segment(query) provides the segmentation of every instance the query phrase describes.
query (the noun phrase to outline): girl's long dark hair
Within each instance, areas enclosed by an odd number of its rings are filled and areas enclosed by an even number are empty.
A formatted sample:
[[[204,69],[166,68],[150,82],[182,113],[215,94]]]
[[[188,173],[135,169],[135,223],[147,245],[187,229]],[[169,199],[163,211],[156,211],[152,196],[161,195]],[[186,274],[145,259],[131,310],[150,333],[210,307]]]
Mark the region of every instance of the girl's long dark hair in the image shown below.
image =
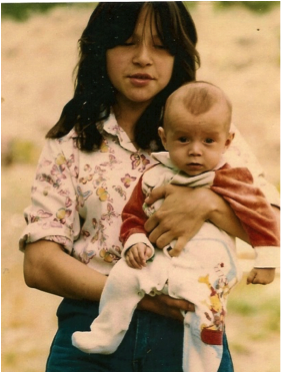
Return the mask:
[[[197,35],[194,23],[189,13],[182,2],[105,2],[98,5],[91,16],[87,26],[79,40],[80,52],[80,57],[77,67],[74,96],[64,107],[60,118],[56,125],[47,133],[46,138],[59,138],[66,135],[73,127],[77,134],[77,146],[83,151],[92,151],[100,147],[103,138],[97,127],[97,123],[108,118],[112,106],[115,102],[114,89],[108,77],[106,69],[106,51],[125,42],[133,33],[138,16],[144,4],[148,4],[151,8],[158,33],[163,43],[175,58],[172,76],[168,85],[153,99],[152,103],[148,106],[135,125],[135,140],[138,146],[144,149],[149,148],[152,142],[156,143],[158,148],[162,149],[157,130],[160,124],[162,110],[167,97],[176,89],[184,83],[195,80],[196,69],[200,63],[199,56],[195,48],[197,40]]]

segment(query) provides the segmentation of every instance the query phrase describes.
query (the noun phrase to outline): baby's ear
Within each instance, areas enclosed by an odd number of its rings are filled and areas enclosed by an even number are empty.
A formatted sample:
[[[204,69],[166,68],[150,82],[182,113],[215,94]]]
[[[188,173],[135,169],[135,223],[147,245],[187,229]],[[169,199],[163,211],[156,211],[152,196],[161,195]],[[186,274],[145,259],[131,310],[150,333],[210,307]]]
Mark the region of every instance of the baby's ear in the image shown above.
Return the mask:
[[[235,132],[230,132],[229,134],[231,142],[232,142],[235,137]]]
[[[235,136],[235,133],[233,132],[229,132],[228,136],[225,143],[225,151],[228,149],[232,142]]]
[[[159,126],[161,127],[158,127],[158,135],[160,136],[161,140],[164,135],[164,131],[163,127]]]
[[[163,127],[159,127],[158,130],[158,134],[165,149],[166,149],[167,140],[166,139],[166,135]]]

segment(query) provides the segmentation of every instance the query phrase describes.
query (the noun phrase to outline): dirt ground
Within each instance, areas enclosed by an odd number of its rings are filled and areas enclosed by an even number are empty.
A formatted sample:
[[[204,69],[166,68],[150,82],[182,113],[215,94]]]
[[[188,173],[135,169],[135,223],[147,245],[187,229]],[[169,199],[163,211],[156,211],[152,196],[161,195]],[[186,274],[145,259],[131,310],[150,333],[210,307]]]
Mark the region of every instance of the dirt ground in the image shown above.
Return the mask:
[[[198,73],[198,79],[209,80],[222,87],[233,102],[234,112],[233,120],[255,153],[266,172],[267,178],[278,188],[280,183],[280,58],[280,16],[278,7],[266,14],[257,14],[241,8],[214,9],[214,2],[204,1],[191,11],[198,29],[199,41],[198,47],[202,60],[202,66]],[[2,21],[2,144],[9,144],[9,139],[30,140],[38,150],[43,146],[45,132],[57,121],[63,106],[72,97],[73,85],[71,74],[77,59],[76,44],[91,13],[91,7],[72,9],[55,9],[46,15],[37,15],[22,23],[6,20]],[[2,167],[2,372],[43,371],[50,344],[56,328],[55,312],[60,298],[27,288],[23,283],[22,267],[23,255],[18,251],[17,240],[24,226],[22,211],[29,202],[29,192],[35,169],[35,164],[22,164],[14,162],[8,167]],[[274,283],[266,287],[246,287],[243,282],[234,293],[229,311],[227,331],[236,372],[280,372],[279,314],[274,317],[272,304],[279,308],[280,278],[279,272]],[[238,312],[238,305],[243,297],[250,313]],[[251,261],[243,261],[244,269],[251,268]]]

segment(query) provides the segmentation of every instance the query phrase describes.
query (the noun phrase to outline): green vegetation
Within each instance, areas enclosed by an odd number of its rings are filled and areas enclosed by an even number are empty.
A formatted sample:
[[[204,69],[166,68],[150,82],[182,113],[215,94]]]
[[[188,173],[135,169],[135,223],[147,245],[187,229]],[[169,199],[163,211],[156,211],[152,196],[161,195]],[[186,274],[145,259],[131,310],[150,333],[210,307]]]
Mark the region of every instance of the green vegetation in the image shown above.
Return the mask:
[[[76,3],[1,3],[1,19],[10,18],[19,21],[24,21],[29,18],[32,14],[37,13],[45,13],[49,11],[55,7],[64,7],[66,8],[74,6],[90,6],[93,8],[98,2],[88,3],[78,2]],[[216,8],[220,9],[225,8],[229,8],[233,6],[242,6],[247,8],[252,11],[259,13],[264,13],[276,6],[280,6],[280,1],[216,1],[212,3]],[[198,2],[196,1],[184,1],[184,4],[190,9],[196,7]]]
[[[29,17],[35,13],[44,13],[48,12],[55,7],[61,7],[68,8],[74,6],[90,6],[92,7],[98,3],[85,3],[81,2],[77,3],[1,3],[1,19],[10,18],[19,21],[26,21]]]
[[[219,1],[214,3],[216,7],[225,8],[229,8],[233,6],[240,6],[238,5],[245,7],[250,10],[262,14],[270,10],[274,7],[276,6],[280,6],[280,1]]]
[[[196,8],[197,4],[197,1],[183,1],[184,4],[187,9],[190,10]]]
[[[257,285],[250,285],[246,286],[246,279],[244,278],[235,288],[231,293],[228,302],[228,312],[236,316],[245,318],[249,324],[249,327],[253,326],[252,335],[253,339],[261,339],[264,335],[270,331],[275,333],[279,333],[280,327],[280,300],[279,293],[273,293],[272,286],[271,284],[267,286]]]
[[[1,157],[1,162],[2,166],[9,166],[16,163],[23,164],[36,164],[40,154],[40,150],[33,141],[23,140],[18,138],[14,138],[9,140],[2,140]]]

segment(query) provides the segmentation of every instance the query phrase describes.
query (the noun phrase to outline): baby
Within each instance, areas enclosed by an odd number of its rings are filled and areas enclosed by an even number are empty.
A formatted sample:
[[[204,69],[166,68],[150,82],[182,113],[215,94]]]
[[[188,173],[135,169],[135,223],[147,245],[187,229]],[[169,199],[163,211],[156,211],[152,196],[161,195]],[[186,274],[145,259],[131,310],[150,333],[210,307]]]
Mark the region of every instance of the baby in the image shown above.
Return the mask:
[[[159,200],[150,207],[143,202],[152,189],[168,183],[190,187],[209,187],[226,199],[241,222],[247,233],[251,244],[256,249],[257,261],[251,275],[257,277],[261,283],[267,283],[273,274],[273,268],[277,265],[269,260],[268,254],[278,250],[279,242],[279,230],[271,207],[260,190],[254,186],[252,176],[246,168],[232,168],[223,160],[223,154],[232,142],[233,135],[230,131],[232,109],[230,101],[218,87],[206,82],[192,82],[183,86],[173,93],[167,101],[164,116],[164,126],[159,128],[159,134],[166,152],[155,153],[151,154],[158,162],[144,173],[135,188],[122,214],[123,221],[120,238],[124,246],[122,258],[114,267],[109,276],[100,301],[100,314],[92,323],[90,332],[75,332],[72,338],[73,345],[85,352],[108,354],[112,353],[117,349],[125,334],[137,305],[145,294],[155,295],[163,293],[175,298],[185,299],[195,304],[195,312],[184,314],[183,371],[218,371],[222,356],[222,345],[227,298],[230,291],[241,278],[241,272],[237,263],[234,238],[210,223],[206,221],[201,229],[186,245],[180,254],[174,250],[176,240],[163,250],[156,250],[147,237],[144,227],[145,220],[161,206],[163,201]]]

